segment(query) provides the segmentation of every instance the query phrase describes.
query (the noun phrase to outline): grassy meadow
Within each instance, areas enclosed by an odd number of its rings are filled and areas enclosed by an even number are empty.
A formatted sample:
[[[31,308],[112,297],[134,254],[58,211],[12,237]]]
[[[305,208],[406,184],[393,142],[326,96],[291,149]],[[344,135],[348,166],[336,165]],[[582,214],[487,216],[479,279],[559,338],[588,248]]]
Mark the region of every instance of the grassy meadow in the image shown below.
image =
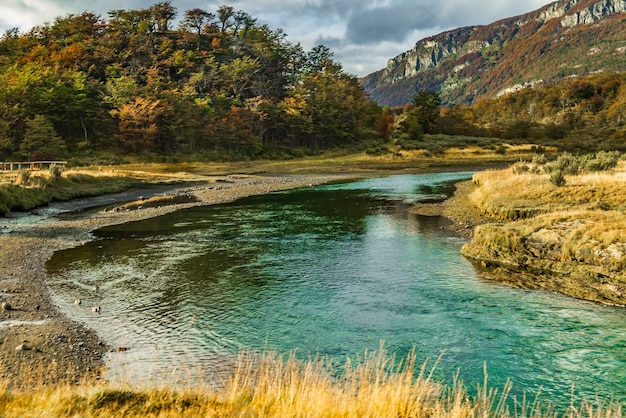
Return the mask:
[[[0,214],[12,211],[25,211],[48,204],[53,201],[66,201],[74,198],[100,195],[122,191],[141,184],[140,180],[127,176],[117,174],[111,171],[107,172],[102,172],[79,170],[71,170],[56,175],[47,170],[40,170],[34,171],[22,170],[18,172],[0,173]]]
[[[46,170],[24,170],[9,172],[0,172],[0,215],[12,211],[27,211],[40,206],[44,206],[54,201],[66,201],[77,198],[103,195],[120,192],[132,188],[148,187],[152,185],[202,180],[203,178],[184,173],[160,173],[155,170],[143,170],[121,167],[83,167],[81,168],[55,171],[54,169]]]
[[[609,170],[577,173],[565,176],[565,183],[559,187],[552,183],[549,173],[539,172],[518,172],[520,163],[505,170],[490,170],[478,173],[473,177],[477,187],[470,197],[471,201],[487,215],[502,222],[496,226],[484,226],[478,229],[475,239],[484,243],[507,241],[506,245],[513,250],[525,243],[533,233],[557,225],[571,225],[560,249],[560,259],[565,260],[574,260],[593,264],[599,260],[594,259],[592,251],[584,251],[592,246],[600,251],[618,245],[626,243],[626,161],[619,161],[617,165]],[[625,256],[613,260],[614,268],[621,268],[626,262]]]

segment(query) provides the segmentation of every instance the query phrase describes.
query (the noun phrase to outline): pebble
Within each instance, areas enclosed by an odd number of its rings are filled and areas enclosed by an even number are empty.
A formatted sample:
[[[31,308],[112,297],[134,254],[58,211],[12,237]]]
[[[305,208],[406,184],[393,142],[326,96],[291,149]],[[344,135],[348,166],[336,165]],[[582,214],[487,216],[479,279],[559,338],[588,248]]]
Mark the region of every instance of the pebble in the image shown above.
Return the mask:
[[[2,311],[8,311],[12,310],[12,309],[11,305],[7,302],[2,302],[0,306]]]
[[[17,351],[25,351],[30,350],[30,346],[29,348],[26,344],[20,344],[14,349]]]

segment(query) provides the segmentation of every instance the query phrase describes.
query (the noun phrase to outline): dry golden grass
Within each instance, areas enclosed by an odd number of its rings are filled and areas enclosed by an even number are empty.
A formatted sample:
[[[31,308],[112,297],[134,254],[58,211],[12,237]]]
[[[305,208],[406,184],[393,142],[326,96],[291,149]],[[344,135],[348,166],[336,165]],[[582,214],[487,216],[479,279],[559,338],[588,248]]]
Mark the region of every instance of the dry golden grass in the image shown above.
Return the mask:
[[[110,167],[104,169],[100,167],[66,170],[56,177],[50,170],[36,170],[28,171],[27,175],[16,172],[10,172],[0,173],[0,214],[14,210],[28,210],[56,201],[119,192],[134,187],[152,184],[174,184],[207,180],[207,177],[189,173],[165,173],[153,171],[143,171],[126,168],[122,169]]]
[[[519,173],[514,167],[504,170],[478,172],[473,179],[477,186],[470,196],[470,200],[484,213],[500,222],[476,227],[472,242],[464,247],[462,253],[470,257],[499,264],[530,267],[548,272],[575,271],[568,280],[568,285],[580,282],[575,290],[564,290],[559,282],[555,282],[553,290],[562,291],[573,296],[615,304],[626,304],[626,276],[623,271],[626,266],[626,163],[622,160],[613,171],[565,176],[565,185],[558,187],[551,182],[548,174]],[[612,291],[598,291],[602,284],[610,285]],[[588,284],[582,285],[585,276]]]
[[[614,172],[591,173],[573,176],[565,176],[566,182],[565,186],[558,187],[552,184],[548,174],[535,174],[529,173],[515,174],[513,167],[503,170],[489,170],[478,173],[474,176],[474,182],[479,186],[470,197],[471,201],[486,213],[502,220],[512,220],[529,217],[539,214],[559,211],[582,210],[626,210],[626,162],[621,162]]]
[[[375,353],[366,354],[356,365],[347,360],[342,373],[335,373],[329,361],[323,359],[299,360],[292,356],[286,358],[270,353],[262,355],[240,355],[236,368],[232,376],[219,389],[213,386],[193,389],[141,389],[88,382],[72,386],[42,387],[31,390],[9,390],[5,385],[0,387],[0,416],[5,418],[22,417],[321,417],[510,417],[539,417],[556,415],[551,407],[541,405],[540,401],[529,402],[523,399],[519,402],[509,401],[510,384],[501,391],[487,388],[487,377],[475,396],[469,395],[458,380],[448,387],[434,381],[426,363],[417,370],[414,352],[398,364],[382,350]],[[579,406],[571,406],[563,416],[574,417],[622,417],[620,405],[597,406],[584,402]]]

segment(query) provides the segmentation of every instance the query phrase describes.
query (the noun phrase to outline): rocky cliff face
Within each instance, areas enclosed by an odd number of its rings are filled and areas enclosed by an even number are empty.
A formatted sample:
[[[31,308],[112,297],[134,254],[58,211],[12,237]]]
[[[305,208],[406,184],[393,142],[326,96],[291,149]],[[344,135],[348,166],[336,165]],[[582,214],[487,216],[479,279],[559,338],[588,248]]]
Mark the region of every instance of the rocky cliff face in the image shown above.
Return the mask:
[[[479,96],[494,96],[499,92],[539,80],[552,81],[559,77],[578,75],[601,70],[626,70],[626,60],[622,51],[621,55],[615,56],[626,45],[624,23],[626,0],[560,0],[531,13],[502,20],[486,26],[463,27],[418,41],[414,48],[389,60],[386,68],[365,77],[361,82],[374,100],[387,105],[402,105],[409,102],[418,90],[440,90],[445,102],[470,103]],[[592,63],[580,62],[580,54],[586,56],[596,44],[600,46]]]
[[[478,41],[469,41],[469,38],[476,27],[467,27],[443,33],[434,37],[428,38],[417,43],[413,49],[389,60],[384,75],[388,75],[392,83],[400,79],[415,76],[418,72],[422,72],[436,67],[443,59],[478,51],[489,44]]]
[[[563,27],[570,27],[583,24],[590,24],[602,19],[607,16],[626,11],[626,1],[622,0],[607,0],[596,2],[583,8],[582,10],[574,11],[570,14],[564,15],[574,5],[578,4],[578,0],[571,0],[562,7],[564,16],[561,18],[560,22]]]

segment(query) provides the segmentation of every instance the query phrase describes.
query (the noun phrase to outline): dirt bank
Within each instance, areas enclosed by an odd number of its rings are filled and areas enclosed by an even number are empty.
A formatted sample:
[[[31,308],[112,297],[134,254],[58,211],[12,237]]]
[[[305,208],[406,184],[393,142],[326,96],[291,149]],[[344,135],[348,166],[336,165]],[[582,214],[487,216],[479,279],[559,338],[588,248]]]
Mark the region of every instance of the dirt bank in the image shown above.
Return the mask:
[[[556,215],[544,214],[528,220],[502,221],[481,211],[468,197],[477,186],[471,181],[458,184],[455,196],[440,205],[440,213],[454,221],[452,229],[472,240],[461,249],[463,255],[474,261],[484,277],[514,287],[526,289],[537,289],[560,293],[580,299],[609,305],[626,306],[626,276],[619,263],[626,255],[626,245],[618,242],[602,249],[597,241],[590,240],[591,245],[582,247],[570,256],[564,256],[563,250],[576,235],[583,236],[594,224],[611,223],[601,218],[611,216],[611,212],[592,213],[583,211],[560,212]],[[535,222],[536,226],[529,228],[529,222]],[[521,233],[527,228],[531,233]]]
[[[47,289],[45,264],[55,251],[77,246],[91,239],[91,231],[106,226],[155,217],[193,206],[227,203],[244,197],[309,186],[347,179],[347,176],[331,175],[300,175],[296,176],[228,176],[207,178],[205,182],[187,187],[181,186],[166,193],[159,192],[155,197],[148,189],[140,191],[144,196],[133,203],[109,204],[106,209],[73,219],[27,217],[17,221],[0,218],[0,346],[0,380],[16,386],[65,382],[76,382],[90,375],[97,379],[103,366],[103,353],[116,347],[106,347],[94,332],[62,315],[53,304]],[[118,195],[118,199],[128,200],[131,195],[127,193]],[[191,198],[176,199],[177,195]]]
[[[446,227],[461,236],[471,240],[475,226],[494,221],[493,219],[483,213],[469,201],[469,195],[475,187],[471,180],[462,182],[456,184],[456,189],[454,195],[442,202],[434,203],[417,203],[410,211],[419,215],[430,216],[444,216],[454,222]]]

